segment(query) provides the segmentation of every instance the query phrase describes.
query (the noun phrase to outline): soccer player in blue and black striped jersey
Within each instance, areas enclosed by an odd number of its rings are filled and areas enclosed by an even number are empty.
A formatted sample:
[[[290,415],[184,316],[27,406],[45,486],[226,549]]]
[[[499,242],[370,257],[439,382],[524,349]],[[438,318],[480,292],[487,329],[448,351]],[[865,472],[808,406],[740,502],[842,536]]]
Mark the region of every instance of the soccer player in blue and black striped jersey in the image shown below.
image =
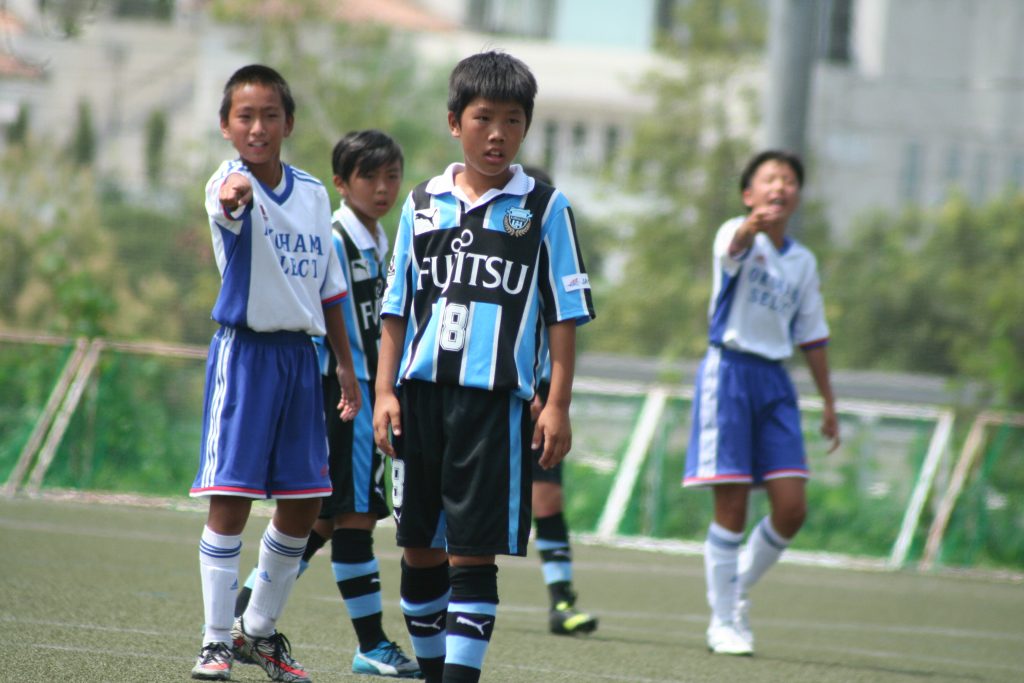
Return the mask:
[[[377,444],[393,458],[393,502],[398,544],[403,547],[401,603],[417,658],[428,682],[477,682],[496,618],[498,599],[496,554],[525,555],[530,526],[531,446],[544,443],[540,464],[549,468],[561,461],[572,445],[568,411],[574,370],[576,327],[594,318],[588,277],[578,248],[572,211],[566,198],[552,186],[536,182],[512,163],[529,128],[537,85],[526,64],[502,52],[485,52],[465,58],[449,77],[448,121],[451,134],[461,142],[464,160],[413,189],[403,208],[382,307],[383,325],[376,385],[374,428]],[[553,368],[548,399],[534,426],[529,413],[547,343]]]

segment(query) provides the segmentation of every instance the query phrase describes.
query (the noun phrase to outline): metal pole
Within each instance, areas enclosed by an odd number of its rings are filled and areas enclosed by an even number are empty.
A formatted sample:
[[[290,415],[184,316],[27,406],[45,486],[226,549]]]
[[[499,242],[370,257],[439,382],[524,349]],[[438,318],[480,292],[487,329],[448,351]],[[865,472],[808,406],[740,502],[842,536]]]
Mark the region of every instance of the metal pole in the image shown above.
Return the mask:
[[[805,157],[805,137],[810,97],[812,69],[816,53],[819,0],[771,0],[768,42],[768,89],[765,96],[765,142],[768,147],[787,149]]]
[[[765,142],[767,148],[782,149],[794,152],[804,159],[806,168],[805,140],[810,96],[812,69],[816,53],[818,0],[771,0],[768,41],[768,89],[765,95]],[[798,210],[789,220],[788,231],[799,236],[803,222],[802,210]]]

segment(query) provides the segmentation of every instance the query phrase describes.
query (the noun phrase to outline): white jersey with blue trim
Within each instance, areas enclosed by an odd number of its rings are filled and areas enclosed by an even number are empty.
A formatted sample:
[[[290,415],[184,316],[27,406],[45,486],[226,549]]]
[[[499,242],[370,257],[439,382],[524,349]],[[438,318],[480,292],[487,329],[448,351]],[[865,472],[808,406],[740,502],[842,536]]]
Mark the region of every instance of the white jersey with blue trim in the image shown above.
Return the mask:
[[[735,256],[729,256],[729,246],[746,217],[740,216],[726,222],[718,229],[713,248],[714,277],[709,312],[710,327],[709,338],[712,344],[757,355],[772,360],[783,360],[792,356],[794,344],[806,349],[826,344],[829,336],[815,257],[805,246],[787,236],[781,249],[776,248],[769,236],[757,233],[749,249]]]
[[[375,234],[371,233],[348,205],[342,203],[333,215],[333,247],[342,267],[346,282],[350,283],[350,293],[341,304],[345,320],[356,378],[369,382],[375,378],[379,344],[380,308],[385,260],[389,247],[388,238],[382,226],[377,222]],[[322,338],[315,339],[318,346],[322,374],[328,374],[329,357]],[[348,254],[345,243],[346,237],[358,254]]]
[[[216,261],[222,277],[222,285],[212,312],[212,318],[222,325],[264,332],[290,330],[319,336],[326,333],[322,308],[342,300],[348,289],[338,258],[331,246],[331,210],[329,197],[322,183],[305,172],[282,163],[282,182],[275,188],[268,188],[252,175],[242,160],[224,161],[206,185],[206,203]],[[252,201],[229,216],[219,201],[219,189],[231,173],[245,174],[253,185]]]
[[[589,281],[578,246],[570,203],[556,188],[536,182],[513,164],[513,176],[503,188],[491,190],[472,202],[453,182],[462,165],[453,163],[444,173],[414,188],[403,208],[380,314],[407,318],[407,330],[398,377],[399,382],[412,379],[498,391],[508,390],[529,401],[547,348],[544,326],[571,320],[581,325],[594,317]]]

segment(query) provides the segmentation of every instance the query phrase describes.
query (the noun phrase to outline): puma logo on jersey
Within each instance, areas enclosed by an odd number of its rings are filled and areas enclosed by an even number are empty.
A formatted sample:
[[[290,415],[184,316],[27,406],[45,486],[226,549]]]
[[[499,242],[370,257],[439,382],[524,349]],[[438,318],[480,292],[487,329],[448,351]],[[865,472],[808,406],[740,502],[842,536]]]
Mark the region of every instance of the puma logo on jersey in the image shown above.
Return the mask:
[[[421,628],[439,631],[443,630],[442,622],[446,619],[444,614],[438,616],[434,622],[422,622],[411,619],[408,621],[409,625]]]
[[[368,280],[372,277],[368,260],[366,259],[359,259],[351,261],[351,276],[353,282],[358,282]]]
[[[486,621],[479,623],[473,621],[463,616],[460,615],[456,617],[456,623],[459,624],[471,627],[478,631],[481,637],[486,637],[484,629],[493,622],[489,621]]]
[[[417,209],[414,210],[414,234],[418,235],[420,234],[438,229],[439,207],[429,207],[431,208]]]

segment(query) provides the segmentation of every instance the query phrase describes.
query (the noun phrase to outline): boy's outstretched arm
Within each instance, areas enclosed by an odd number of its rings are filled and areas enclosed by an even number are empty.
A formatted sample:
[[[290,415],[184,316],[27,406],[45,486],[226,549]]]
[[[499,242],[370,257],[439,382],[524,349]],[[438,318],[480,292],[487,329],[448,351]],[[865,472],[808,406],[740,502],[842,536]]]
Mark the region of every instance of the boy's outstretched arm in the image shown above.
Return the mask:
[[[395,453],[389,437],[389,428],[396,435],[401,435],[401,414],[399,402],[394,389],[406,333],[407,320],[403,317],[387,316],[382,319],[382,331],[378,355],[378,363],[375,388],[375,401],[373,419],[374,438],[379,449],[388,456],[394,457]]]
[[[567,320],[551,325],[548,329],[551,364],[550,388],[547,401],[537,419],[532,440],[532,448],[537,449],[543,440],[544,449],[539,462],[543,468],[550,469],[559,463],[571,449],[572,435],[569,413],[575,365],[575,344],[577,324],[575,320]]]
[[[340,412],[341,420],[350,421],[359,413],[362,397],[354,369],[347,331],[340,305],[332,305],[323,309],[328,339],[337,361],[336,371],[341,389],[341,399],[337,407]]]

